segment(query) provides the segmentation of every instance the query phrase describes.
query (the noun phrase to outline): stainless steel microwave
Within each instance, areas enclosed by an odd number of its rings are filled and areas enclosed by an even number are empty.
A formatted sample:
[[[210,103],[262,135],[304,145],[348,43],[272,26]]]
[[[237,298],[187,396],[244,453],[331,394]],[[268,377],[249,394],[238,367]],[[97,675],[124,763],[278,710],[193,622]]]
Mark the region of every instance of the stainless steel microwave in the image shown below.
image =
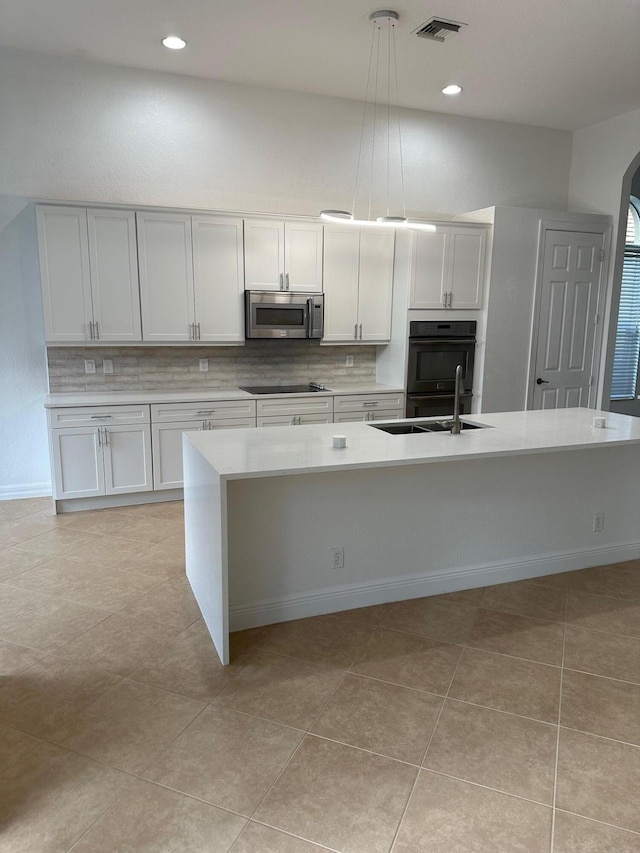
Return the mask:
[[[294,338],[321,339],[323,335],[324,315],[324,294],[311,295],[293,292],[245,291],[245,338],[273,338],[277,339]]]

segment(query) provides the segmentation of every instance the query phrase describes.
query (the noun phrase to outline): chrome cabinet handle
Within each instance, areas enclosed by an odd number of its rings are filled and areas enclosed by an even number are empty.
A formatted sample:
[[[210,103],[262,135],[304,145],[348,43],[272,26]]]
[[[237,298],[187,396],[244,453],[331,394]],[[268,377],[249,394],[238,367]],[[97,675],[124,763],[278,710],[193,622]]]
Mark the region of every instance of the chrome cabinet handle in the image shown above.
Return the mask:
[[[201,338],[200,324],[199,322],[195,325],[197,325],[197,340],[200,340]]]
[[[108,414],[106,415],[96,415],[90,416],[90,419],[103,419],[103,420],[107,419],[111,419],[112,415]]]
[[[91,340],[95,339],[93,337],[93,322],[89,322],[88,324],[89,334],[89,339]]]
[[[280,290],[284,290],[284,278],[283,273],[280,273],[279,276],[279,288]]]
[[[189,325],[189,340],[193,340],[193,323],[192,323],[190,324]]]
[[[354,339],[358,340],[357,339],[357,322],[354,326]]]
[[[446,308],[447,308],[448,296],[448,292],[444,292],[443,295],[443,307]]]
[[[100,339],[99,330],[99,322],[95,320],[94,324],[95,340],[99,340]]]
[[[103,437],[104,441],[104,445],[103,446],[107,447],[109,446],[108,433],[106,427],[103,427],[104,436]]]
[[[97,432],[98,438],[98,447],[101,448],[102,446],[102,429],[103,428],[99,427]]]
[[[215,414],[216,410],[198,410],[197,413],[199,415],[210,415]]]
[[[360,324],[359,327],[359,339],[362,340],[362,324]]]
[[[363,406],[375,406],[379,405],[379,401],[363,401]]]
[[[288,291],[289,291],[289,273],[286,273],[285,276],[285,290]]]
[[[453,292],[449,292],[449,308],[452,308],[452,302]]]

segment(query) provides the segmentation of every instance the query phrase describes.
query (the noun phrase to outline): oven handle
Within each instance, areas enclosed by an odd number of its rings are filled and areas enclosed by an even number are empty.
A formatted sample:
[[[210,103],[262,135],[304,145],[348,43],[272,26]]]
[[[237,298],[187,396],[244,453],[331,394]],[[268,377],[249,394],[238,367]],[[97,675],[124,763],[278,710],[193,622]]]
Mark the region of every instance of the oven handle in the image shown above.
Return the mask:
[[[453,399],[454,395],[453,390],[451,393],[439,394],[423,394],[407,393],[407,400],[415,401],[447,399]],[[465,392],[460,396],[465,397],[469,397],[473,396],[473,392]]]
[[[477,343],[475,338],[409,338],[409,343],[411,346],[422,345],[429,345],[427,346],[456,343],[464,345]]]

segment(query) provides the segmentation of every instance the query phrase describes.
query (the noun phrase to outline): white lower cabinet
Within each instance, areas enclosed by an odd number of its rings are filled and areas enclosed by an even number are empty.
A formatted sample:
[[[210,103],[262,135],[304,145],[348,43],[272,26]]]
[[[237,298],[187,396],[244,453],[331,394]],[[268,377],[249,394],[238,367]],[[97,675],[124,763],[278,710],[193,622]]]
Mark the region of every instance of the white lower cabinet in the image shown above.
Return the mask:
[[[150,424],[112,424],[62,428],[51,430],[51,435],[54,475],[54,497],[59,500],[146,491],[152,490],[151,445]]]
[[[257,405],[257,427],[333,423],[333,397],[311,394],[307,396],[299,396],[294,399],[284,396],[258,400]]]
[[[362,421],[385,420],[404,418],[404,394],[400,392],[354,395],[335,395],[334,400],[334,422],[338,423]]]
[[[225,400],[212,403],[179,403],[155,404],[151,406],[151,412],[153,447],[153,489],[159,490],[183,488],[182,439],[183,432],[255,427],[255,402],[248,400],[229,401]]]
[[[333,417],[328,414],[294,414],[290,415],[278,415],[257,417],[257,427],[278,426],[285,426],[311,424],[324,424],[333,422]]]

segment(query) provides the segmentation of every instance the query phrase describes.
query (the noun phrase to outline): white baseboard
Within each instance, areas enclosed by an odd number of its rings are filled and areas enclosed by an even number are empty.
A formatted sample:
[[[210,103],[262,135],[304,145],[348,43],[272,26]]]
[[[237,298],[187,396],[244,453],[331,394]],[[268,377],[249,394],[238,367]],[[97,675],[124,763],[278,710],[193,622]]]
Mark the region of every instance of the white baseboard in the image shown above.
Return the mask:
[[[0,500],[10,500],[35,497],[44,497],[52,495],[52,487],[50,482],[40,482],[42,483],[19,484],[4,486],[0,486]]]
[[[394,577],[372,582],[332,587],[277,599],[271,599],[230,607],[230,630],[235,631],[280,622],[396,601],[433,595],[536,577],[640,558],[640,541],[597,549],[550,554],[518,561],[436,570],[426,574]]]

